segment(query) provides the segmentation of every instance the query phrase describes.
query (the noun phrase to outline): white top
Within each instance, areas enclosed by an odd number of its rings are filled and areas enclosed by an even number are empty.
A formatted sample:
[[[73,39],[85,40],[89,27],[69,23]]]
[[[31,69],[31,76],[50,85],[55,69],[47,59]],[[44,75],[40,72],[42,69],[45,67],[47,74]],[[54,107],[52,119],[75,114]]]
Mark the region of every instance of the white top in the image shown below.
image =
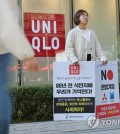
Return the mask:
[[[83,30],[81,29],[80,28],[81,36],[85,38],[86,41],[90,43],[90,37],[91,31],[90,33],[88,29]]]
[[[14,5],[12,0],[0,0],[0,54],[9,53],[7,52],[11,53],[19,59],[21,60],[32,57],[34,56],[34,52],[24,33],[20,26],[19,25],[17,20],[16,22],[16,12],[17,12],[15,7],[12,6],[17,6],[15,2]]]
[[[87,59],[87,54],[91,54],[92,59],[90,60],[96,60],[96,57],[100,59],[101,61],[106,60],[107,60],[107,58],[103,53],[101,46],[98,40],[94,31],[90,29],[82,30],[78,27],[80,26],[76,26],[76,27],[69,31],[67,36],[65,49],[65,53],[68,59],[68,60],[72,61],[72,63],[80,60],[82,61],[86,61]]]
[[[84,30],[80,29],[81,35],[85,40],[85,44],[84,44],[87,50],[87,54],[91,54],[91,50],[89,45],[90,41],[90,37],[91,33],[89,30],[90,29],[86,29]],[[84,55],[84,57],[86,57],[85,59],[87,60],[87,55]]]

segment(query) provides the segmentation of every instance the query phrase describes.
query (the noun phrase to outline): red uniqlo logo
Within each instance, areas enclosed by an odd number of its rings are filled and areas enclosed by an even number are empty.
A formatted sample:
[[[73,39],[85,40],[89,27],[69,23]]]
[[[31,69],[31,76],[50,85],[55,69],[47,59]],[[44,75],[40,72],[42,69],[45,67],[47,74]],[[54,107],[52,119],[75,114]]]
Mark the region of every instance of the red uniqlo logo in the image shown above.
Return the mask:
[[[80,74],[80,65],[69,65],[69,74],[71,75],[76,74]]]
[[[33,48],[35,53],[35,57],[55,57],[56,53],[56,52],[61,51],[65,49],[65,18],[64,14],[58,14],[40,13],[34,13],[26,12],[28,13],[24,13],[24,31],[30,43]]]

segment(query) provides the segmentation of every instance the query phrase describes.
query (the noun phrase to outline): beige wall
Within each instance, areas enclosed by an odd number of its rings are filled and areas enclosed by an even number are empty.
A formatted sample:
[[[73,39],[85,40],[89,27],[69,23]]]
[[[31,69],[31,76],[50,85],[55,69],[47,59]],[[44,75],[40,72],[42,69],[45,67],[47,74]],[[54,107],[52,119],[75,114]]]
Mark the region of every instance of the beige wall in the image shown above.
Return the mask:
[[[80,9],[84,9],[89,12],[90,18],[89,22],[88,27],[93,29],[95,30],[99,40],[104,50],[107,51],[108,58],[111,60],[116,59],[117,59],[117,20],[116,15],[117,13],[116,8],[117,10],[116,4],[116,0],[74,0],[75,4],[74,10],[75,12]]]
[[[22,10],[23,14],[25,12],[42,13],[47,13],[60,14],[64,14],[65,16],[65,32],[67,35],[67,33],[70,29],[71,22],[70,21],[71,15],[70,4],[70,0],[22,0]]]

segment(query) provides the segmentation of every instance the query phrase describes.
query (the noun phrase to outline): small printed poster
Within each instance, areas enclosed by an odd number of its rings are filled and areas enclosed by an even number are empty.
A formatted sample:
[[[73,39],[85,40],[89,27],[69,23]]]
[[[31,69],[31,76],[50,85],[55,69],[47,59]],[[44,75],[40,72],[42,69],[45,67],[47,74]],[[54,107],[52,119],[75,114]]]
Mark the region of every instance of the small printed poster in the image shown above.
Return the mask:
[[[96,62],[96,116],[99,118],[105,118],[109,117],[116,116],[120,115],[119,100],[119,94],[118,77],[118,68],[117,61],[109,61],[107,65],[102,65],[98,62]]]

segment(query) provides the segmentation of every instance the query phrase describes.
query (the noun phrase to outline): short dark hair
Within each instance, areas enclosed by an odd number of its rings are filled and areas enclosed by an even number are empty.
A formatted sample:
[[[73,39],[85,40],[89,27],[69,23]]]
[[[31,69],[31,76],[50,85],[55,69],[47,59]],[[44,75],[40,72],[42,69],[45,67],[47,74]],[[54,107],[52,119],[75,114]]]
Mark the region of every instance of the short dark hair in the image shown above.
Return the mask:
[[[87,11],[86,11],[82,9],[80,10],[78,10],[75,14],[73,20],[75,25],[79,25],[80,21],[79,18],[83,13],[87,13],[87,15],[88,15]]]

